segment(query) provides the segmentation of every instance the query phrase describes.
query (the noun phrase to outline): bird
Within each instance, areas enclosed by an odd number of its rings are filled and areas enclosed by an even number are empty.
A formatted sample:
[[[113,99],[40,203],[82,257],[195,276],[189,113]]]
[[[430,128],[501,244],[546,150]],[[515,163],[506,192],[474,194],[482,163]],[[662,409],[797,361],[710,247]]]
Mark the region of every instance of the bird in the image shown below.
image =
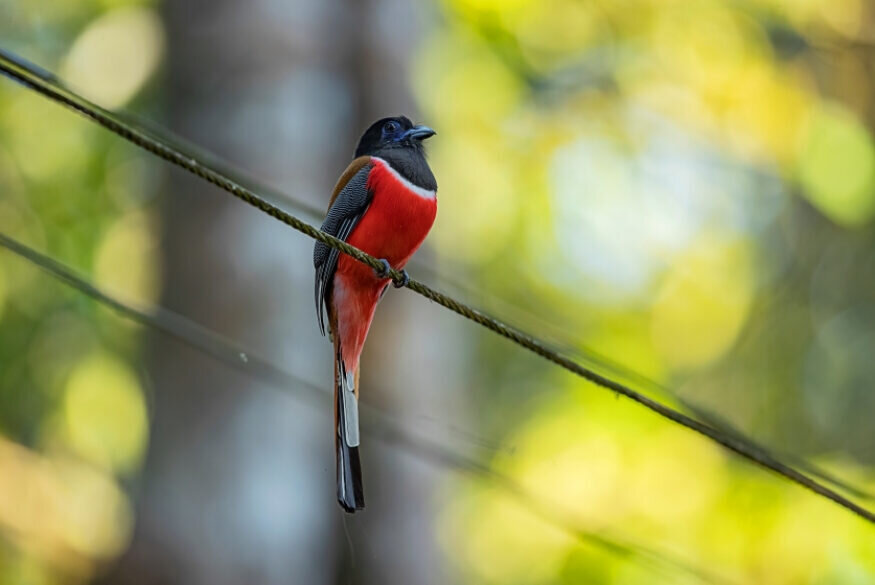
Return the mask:
[[[402,278],[393,282],[397,288],[406,285],[409,279],[404,267],[426,238],[435,220],[437,211],[437,182],[427,162],[423,141],[437,134],[431,127],[415,124],[404,115],[379,119],[364,132],[354,152],[353,159],[336,183],[321,230],[381,260],[382,269],[378,271],[321,242],[314,246],[315,298],[319,329],[323,336],[328,332],[334,348],[334,395],[337,498],[341,507],[350,514],[365,508],[359,448],[360,442],[358,407],[361,353],[378,304],[390,283],[390,267],[402,272]]]

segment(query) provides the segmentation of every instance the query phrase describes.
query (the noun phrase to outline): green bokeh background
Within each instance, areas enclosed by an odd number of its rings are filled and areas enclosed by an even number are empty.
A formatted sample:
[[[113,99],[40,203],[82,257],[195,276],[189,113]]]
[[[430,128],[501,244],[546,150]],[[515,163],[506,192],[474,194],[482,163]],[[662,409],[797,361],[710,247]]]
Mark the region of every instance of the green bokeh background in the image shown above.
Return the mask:
[[[440,213],[429,243],[438,272],[469,282],[462,294],[512,323],[537,333],[599,369],[633,383],[660,399],[716,416],[785,456],[815,465],[864,490],[875,491],[875,201],[875,8],[862,0],[785,0],[717,1],[446,0],[429,7],[426,33],[407,54],[403,76],[423,119],[439,131],[429,155],[440,184]],[[739,584],[860,584],[875,582],[875,532],[867,523],[663,420],[521,352],[486,332],[465,329],[463,344],[470,349],[458,379],[476,434],[494,444],[487,465],[519,482],[538,500],[565,510],[579,525],[666,551]],[[137,491],[149,442],[149,375],[142,361],[143,332],[2,251],[0,274],[0,583],[81,583],[103,575],[131,544]],[[7,80],[0,80],[0,229],[78,269],[103,288],[141,306],[159,303],[162,289],[160,189],[167,167],[92,124]],[[486,480],[450,475],[431,494],[430,522],[441,558],[461,583],[568,583],[618,584],[698,582],[696,578],[594,550],[561,531]],[[162,121],[166,61],[170,58],[159,4],[155,2],[37,0],[0,5],[1,45],[39,63],[98,103]]]

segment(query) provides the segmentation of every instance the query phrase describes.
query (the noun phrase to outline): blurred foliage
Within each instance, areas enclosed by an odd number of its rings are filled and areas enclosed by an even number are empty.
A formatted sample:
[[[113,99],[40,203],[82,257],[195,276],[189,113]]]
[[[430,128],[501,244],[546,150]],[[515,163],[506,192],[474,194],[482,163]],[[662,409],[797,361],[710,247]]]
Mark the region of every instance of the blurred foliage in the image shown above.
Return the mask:
[[[860,0],[753,1],[443,0],[443,22],[420,49],[411,72],[427,121],[441,131],[431,157],[441,184],[441,210],[433,238],[445,259],[465,259],[482,286],[519,308],[515,320],[530,329],[550,332],[586,357],[590,347],[676,391],[673,398],[707,409],[780,451],[794,453],[873,492],[875,457],[871,355],[875,355],[875,155],[872,133],[875,120],[875,7]],[[805,492],[730,457],[712,445],[519,353],[484,333],[472,358],[470,391],[477,419],[505,442],[491,464],[585,523],[659,546],[741,582],[785,584],[862,583],[875,580],[875,554],[870,527]],[[486,485],[460,480],[449,485],[440,528],[446,549],[473,583],[677,583],[677,575],[649,574],[629,559],[607,558],[583,547]]]
[[[148,420],[143,383],[137,372],[140,331],[49,279],[9,253],[0,254],[0,527],[0,583],[83,582],[126,548],[132,529],[131,503],[125,487],[141,467],[148,439]],[[160,290],[159,235],[153,201],[160,172],[156,163],[83,119],[7,81],[0,83],[0,230],[75,266],[103,287],[132,302],[154,302]],[[0,33],[4,47],[60,73],[69,84],[105,106],[144,107],[132,102],[145,90],[163,55],[162,26],[151,2],[41,0],[36,2],[8,2],[0,4]]]
[[[586,357],[590,347],[676,391],[672,398],[708,409],[778,450],[795,454],[875,492],[875,428],[872,423],[875,338],[875,81],[875,8],[862,0],[780,0],[720,1],[442,0],[441,21],[417,51],[409,73],[427,122],[441,131],[430,153],[441,187],[441,211],[432,240],[448,265],[464,259],[472,276],[525,328],[545,332]],[[734,459],[704,440],[556,370],[479,331],[465,388],[479,432],[504,442],[489,463],[548,504],[554,504],[585,525],[663,549],[739,582],[770,584],[868,583],[875,579],[875,543],[869,526],[826,502]],[[136,478],[148,445],[148,402],[138,366],[139,332],[5,253],[0,258],[0,582],[85,582],[129,542],[133,520],[127,486]],[[153,303],[160,293],[160,227],[154,203],[161,166],[78,117],[10,83],[0,83],[0,229],[88,273],[97,284],[131,302]],[[0,4],[0,31],[5,46],[59,73],[73,87],[105,106],[155,111],[155,78],[165,53],[163,28],[152,0],[40,0]],[[585,547],[484,482],[456,479],[444,489],[436,530],[449,556],[470,583],[677,583],[686,578]]]

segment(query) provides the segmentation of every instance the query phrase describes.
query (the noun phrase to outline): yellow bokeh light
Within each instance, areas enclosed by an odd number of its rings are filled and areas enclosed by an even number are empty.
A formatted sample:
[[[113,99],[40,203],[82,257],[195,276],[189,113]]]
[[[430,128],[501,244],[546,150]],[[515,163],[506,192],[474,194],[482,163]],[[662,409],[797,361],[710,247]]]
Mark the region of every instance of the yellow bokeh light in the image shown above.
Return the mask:
[[[660,426],[659,431],[650,431],[646,445],[641,445],[634,449],[634,455],[629,457],[627,471],[623,481],[625,488],[624,498],[630,511],[665,526],[675,526],[679,523],[694,524],[697,518],[707,511],[724,486],[726,476],[723,457],[719,450],[704,440],[678,427]],[[689,472],[695,468],[695,475]]]
[[[64,419],[66,435],[72,448],[82,456],[99,465],[124,472],[131,471],[139,465],[145,450],[148,438],[148,422],[145,401],[137,378],[124,363],[106,353],[96,353],[81,361],[71,372],[66,385],[64,403]]]
[[[513,176],[507,173],[504,165],[496,150],[481,148],[477,142],[471,143],[463,136],[449,137],[432,152],[433,165],[441,174],[439,225],[432,236],[441,249],[451,256],[473,262],[484,261],[504,247],[513,227],[517,209],[507,203],[514,195]]]
[[[816,99],[795,74],[777,71],[769,63],[752,61],[736,72],[730,85],[726,87],[723,97],[725,132],[731,143],[744,158],[769,164],[788,164],[792,162],[804,123]]]
[[[875,214],[875,146],[866,128],[848,111],[834,105],[818,108],[809,121],[797,163],[797,172],[807,197],[818,209],[835,222],[850,226],[860,225],[869,221]]]
[[[112,557],[120,553],[128,542],[132,517],[127,499],[112,478],[90,467],[65,461],[60,461],[54,465],[57,477],[64,489],[61,494],[64,507],[60,525],[62,536],[67,543],[78,552],[91,557],[102,558]]]
[[[539,0],[447,0],[447,4],[461,13],[471,16],[495,15],[504,16],[517,14],[529,5],[537,2]]]
[[[587,392],[588,384],[580,383],[580,391],[567,393],[538,406],[535,415],[507,439],[508,449],[499,452],[491,467],[514,480],[538,504],[530,510],[501,490],[470,482],[455,487],[454,497],[445,507],[441,533],[446,546],[454,550],[467,569],[488,582],[541,583],[557,573],[582,542],[544,522],[538,511],[561,516],[570,526],[579,525],[590,531],[604,530],[607,537],[617,525],[637,535],[637,541],[670,528],[673,542],[689,544],[697,539],[699,522],[707,522],[713,507],[728,487],[730,477],[725,458],[717,448],[683,429],[667,425],[604,394]],[[624,582],[620,576],[607,582]],[[641,433],[647,434],[647,441],[640,441]]]
[[[75,176],[86,166],[91,146],[89,140],[93,127],[71,115],[69,111],[51,102],[27,93],[20,93],[13,98],[4,111],[0,109],[0,122],[4,140],[18,168],[25,177],[37,181],[44,181]]]
[[[737,12],[716,2],[697,2],[682,6],[683,17],[675,10],[657,10],[652,29],[652,43],[657,55],[666,68],[664,75],[688,82],[704,93],[720,90],[731,84],[736,73],[753,58],[761,56],[766,42]]]
[[[140,7],[114,9],[97,18],[78,37],[70,50],[62,69],[62,74],[66,81],[87,97],[109,108],[120,107],[132,99],[158,67],[164,48],[164,37],[162,24],[157,14],[151,9]]]
[[[69,460],[45,457],[0,437],[0,531],[33,556],[85,576],[97,566],[93,562],[117,555],[129,541],[132,517],[128,499],[112,478],[104,473],[81,463]]]
[[[543,501],[552,503],[571,511],[595,525],[603,524],[622,513],[621,506],[616,506],[614,498],[623,458],[621,450],[611,437],[600,432],[600,426],[592,421],[590,407],[580,402],[562,401],[561,407],[544,410],[514,436],[514,454],[506,462],[497,461],[496,466],[515,477],[534,495]]]
[[[557,57],[569,53],[573,55],[594,43],[600,34],[605,35],[608,27],[601,9],[591,3],[568,0],[541,0],[527,5],[524,10],[520,10],[504,19],[513,29],[529,59],[548,68],[556,68]],[[554,17],[559,13],[563,14],[561,20]],[[545,50],[549,55],[538,58]]]
[[[96,283],[102,288],[126,299],[136,301],[142,304],[153,304],[157,299],[161,289],[160,272],[160,253],[157,247],[157,230],[152,219],[146,212],[134,211],[122,216],[113,223],[101,240],[96,251],[94,274]]]
[[[512,112],[518,105],[522,88],[518,80],[496,59],[480,56],[473,56],[463,62],[456,64],[443,78],[437,89],[443,100],[438,105],[438,115],[443,119],[457,116],[470,119],[472,123],[487,124],[492,123],[492,118],[498,119]]]
[[[441,528],[441,534],[444,545],[454,550],[467,569],[489,583],[542,583],[557,571],[565,553],[574,543],[571,537],[536,515],[511,496],[481,483],[465,482],[463,491],[449,503]]]
[[[418,55],[412,74],[418,96],[429,113],[429,118],[436,127],[466,128],[470,131],[489,132],[501,124],[506,116],[516,111],[524,97],[524,84],[501,60],[498,56],[488,50],[476,37],[465,35],[460,38],[454,31],[448,31],[444,34],[437,34],[430,38]]]
[[[661,285],[653,304],[651,329],[654,346],[669,364],[677,368],[691,368],[703,366],[718,358],[731,347],[745,322],[753,296],[754,277],[752,252],[748,244],[738,241],[723,241],[713,238],[708,238],[694,244],[689,252],[676,259]]]

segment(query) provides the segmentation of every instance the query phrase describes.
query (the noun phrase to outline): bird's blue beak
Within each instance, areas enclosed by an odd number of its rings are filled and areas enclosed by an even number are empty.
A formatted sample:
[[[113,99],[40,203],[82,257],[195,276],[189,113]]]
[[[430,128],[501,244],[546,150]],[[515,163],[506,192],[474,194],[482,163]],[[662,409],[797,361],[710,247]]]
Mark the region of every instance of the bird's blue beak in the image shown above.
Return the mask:
[[[408,130],[402,135],[402,139],[413,139],[421,141],[435,135],[436,133],[433,129],[427,126],[419,125]]]

